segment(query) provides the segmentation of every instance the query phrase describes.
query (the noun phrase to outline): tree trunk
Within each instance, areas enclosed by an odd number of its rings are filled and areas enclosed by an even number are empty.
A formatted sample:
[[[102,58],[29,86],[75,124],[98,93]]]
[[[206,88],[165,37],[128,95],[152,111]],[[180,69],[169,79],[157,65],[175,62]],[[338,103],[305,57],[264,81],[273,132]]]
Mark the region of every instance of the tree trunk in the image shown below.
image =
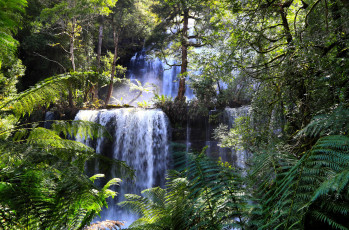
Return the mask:
[[[284,29],[284,30],[286,37],[287,43],[289,44],[291,43],[293,39],[292,35],[290,31],[289,24],[287,18],[287,14],[284,9],[285,8],[280,7],[280,10],[279,11],[281,16],[282,22]]]
[[[183,26],[181,42],[181,49],[182,53],[181,54],[182,58],[181,69],[181,74],[180,78],[178,94],[176,98],[177,101],[184,101],[185,99],[184,97],[186,89],[186,85],[185,82],[187,73],[188,59],[187,54],[188,56],[188,29],[189,13],[189,9],[185,9],[183,13]]]
[[[141,90],[135,98],[134,98],[129,102],[126,104],[130,105],[134,102],[141,96],[143,92]]]
[[[97,66],[99,72],[100,69],[100,62],[101,56],[102,42],[103,38],[104,20],[103,16],[100,16],[100,20],[99,33],[98,41],[97,54]]]
[[[97,56],[97,70],[100,74],[100,68],[101,62],[100,64],[101,57],[102,43],[103,39],[104,23],[104,17],[102,16],[100,16],[100,20],[99,33],[98,39]],[[97,82],[93,87],[92,92],[92,101],[94,101],[98,100],[98,95],[99,87]]]
[[[70,57],[73,71],[75,72],[76,71],[75,62],[74,51],[75,35],[76,19],[77,18],[73,18],[72,24],[72,28],[70,40],[70,48],[69,53],[70,51]]]
[[[75,64],[74,49],[75,38],[75,34],[76,18],[73,18],[72,25],[72,29],[70,39],[70,51],[69,49],[70,58],[72,66],[72,69],[74,73],[76,70]],[[72,107],[73,107],[73,98],[72,87],[69,87],[68,92],[68,98],[69,106]]]
[[[111,76],[108,91],[107,96],[105,100],[105,104],[106,106],[109,102],[110,98],[112,94],[113,88],[113,80],[115,75],[116,65],[117,58],[118,54],[118,46],[119,34],[119,30],[118,32],[114,26],[113,30],[114,44],[114,55],[113,59],[112,68]]]

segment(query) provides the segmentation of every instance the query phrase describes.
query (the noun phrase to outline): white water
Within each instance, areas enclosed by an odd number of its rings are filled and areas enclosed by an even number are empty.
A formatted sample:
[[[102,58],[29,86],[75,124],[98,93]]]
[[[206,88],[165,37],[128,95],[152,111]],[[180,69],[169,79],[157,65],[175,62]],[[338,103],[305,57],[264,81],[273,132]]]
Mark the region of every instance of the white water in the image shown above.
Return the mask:
[[[45,117],[44,128],[49,129],[51,128],[53,121],[54,119],[55,121],[56,117],[54,113],[54,112],[49,111],[45,113]]]
[[[178,76],[180,73],[180,66],[175,66],[171,67],[157,58],[151,59],[145,54],[145,50],[142,50],[134,55],[131,60],[128,69],[128,76],[131,80],[136,79],[144,84],[147,82],[156,85],[158,88],[158,94],[162,95],[161,94],[175,98],[177,96],[179,84]],[[187,78],[186,91],[185,95],[188,101],[193,98],[193,90],[189,86]],[[148,96],[142,97],[141,101],[149,99],[154,95],[148,93]]]
[[[224,119],[228,125],[229,129],[230,128],[235,124],[235,120],[238,118],[243,117],[250,116],[250,106],[241,106],[243,107],[235,108],[225,108],[224,113]],[[234,148],[232,148],[232,156],[236,158],[235,163],[236,166],[242,169],[246,169],[246,161],[248,157],[248,151],[247,151],[241,146],[237,146]]]
[[[112,220],[127,221],[127,226],[138,217],[121,209],[114,204],[121,201],[125,193],[139,194],[144,189],[156,186],[164,186],[165,182],[165,175],[166,171],[169,167],[169,122],[167,117],[162,111],[153,109],[151,110],[123,108],[125,109],[105,110],[94,111],[90,110],[81,110],[76,116],[75,120],[83,120],[96,122],[107,128],[107,129],[114,138],[110,141],[105,138],[100,138],[96,140],[87,139],[80,137],[76,137],[77,140],[91,147],[95,148],[97,153],[112,157],[126,162],[130,166],[136,170],[137,181],[133,184],[124,182],[121,184],[117,200],[109,204],[109,209],[102,213],[101,220]],[[207,150],[208,155],[215,158],[214,153],[217,149],[223,161],[231,162],[237,167],[245,169],[248,156],[248,152],[242,148],[225,149],[215,148],[216,143],[210,142],[211,129],[208,125],[206,140],[206,144],[210,146]],[[249,116],[250,107],[245,106],[238,108],[226,108],[224,112],[224,123],[232,127],[238,117]],[[191,146],[191,128],[188,123],[186,143],[188,153]],[[101,173],[101,170],[96,163],[92,170],[92,174]],[[117,176],[111,172],[111,177]]]
[[[136,180],[135,184],[122,182],[116,203],[122,201],[125,193],[139,194],[144,189],[156,186],[164,186],[165,182],[165,175],[166,171],[169,166],[169,146],[168,142],[169,136],[169,123],[165,114],[159,110],[155,110],[129,109],[102,110],[98,111],[82,110],[77,114],[75,120],[93,121],[106,127],[113,137],[112,142],[100,137],[94,144],[91,140],[83,141],[83,137],[77,137],[76,140],[80,141],[92,147],[96,147],[96,152],[104,155],[111,156],[116,159],[124,161],[136,171]],[[109,203],[109,209],[102,213],[102,219],[126,221],[128,225],[137,218],[137,217],[121,209],[115,205]]]

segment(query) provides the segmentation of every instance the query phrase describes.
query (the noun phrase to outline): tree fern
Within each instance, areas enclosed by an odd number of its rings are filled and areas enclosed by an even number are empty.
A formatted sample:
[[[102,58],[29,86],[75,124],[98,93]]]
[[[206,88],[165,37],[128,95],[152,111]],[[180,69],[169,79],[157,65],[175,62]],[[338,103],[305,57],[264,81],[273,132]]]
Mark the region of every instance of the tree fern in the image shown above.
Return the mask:
[[[120,204],[128,207],[140,214],[141,218],[131,225],[131,228],[140,229],[221,229],[224,227],[243,227],[245,224],[246,199],[242,191],[242,184],[238,176],[230,165],[215,162],[210,160],[202,154],[198,156],[191,155],[187,156],[187,165],[182,172],[172,171],[169,172],[168,181],[165,189],[157,188],[153,188],[143,191],[143,196],[131,195],[126,195],[126,201]]]
[[[328,135],[343,135],[348,134],[349,126],[349,109],[340,105],[339,107],[333,109],[330,113],[324,114],[319,115],[314,117],[310,123],[302,130],[297,134],[297,137],[304,135],[308,136],[313,137]]]
[[[349,140],[347,136],[327,136],[319,139],[312,149],[303,155],[303,157],[294,163],[280,160],[276,163],[277,167],[274,176],[275,179],[264,184],[258,189],[262,195],[262,221],[258,222],[263,224],[259,227],[262,229],[279,228],[286,229],[303,229],[305,224],[314,223],[320,221],[334,229],[348,229],[348,223],[342,219],[349,211],[348,198],[348,187],[349,176],[348,172],[349,164],[348,158]]]
[[[98,75],[97,73],[93,72],[73,72],[59,75],[48,78],[25,91],[0,103],[0,110],[8,110],[13,112],[17,116],[22,116],[26,114],[31,114],[34,109],[38,106],[47,106],[51,103],[55,102],[59,99],[65,94],[67,89],[73,87],[78,87],[86,81],[86,79],[91,78],[91,76]]]
[[[80,81],[78,74],[72,73],[51,78],[26,91],[4,101],[0,102],[0,108],[3,113],[12,114],[13,119],[6,119],[1,116],[0,144],[0,229],[80,229],[89,224],[94,217],[100,212],[103,206],[107,206],[106,198],[110,196],[115,197],[116,193],[108,189],[110,186],[118,184],[120,180],[115,178],[111,180],[102,188],[98,188],[91,182],[101,175],[89,179],[84,173],[84,163],[90,158],[95,157],[104,158],[94,153],[93,149],[67,138],[79,135],[86,138],[90,137],[95,138],[102,135],[109,136],[104,128],[97,124],[79,121],[55,121],[51,130],[40,127],[39,122],[19,125],[17,123],[21,116],[31,113],[37,105],[55,102],[64,92],[64,86],[69,85],[71,86]],[[133,171],[123,162],[117,162],[120,169],[132,175]],[[107,160],[115,162],[117,160]]]
[[[68,161],[66,161],[50,152],[25,144],[17,145],[7,142],[1,145],[1,161],[0,182],[1,186],[0,193],[0,205],[5,208],[6,212],[0,213],[1,218],[6,221],[0,222],[0,227],[4,229],[13,229],[18,227],[18,229],[31,228],[37,229],[57,227],[63,229],[73,229],[78,228],[84,220],[88,223],[106,204],[105,197],[112,196],[116,194],[108,189],[108,187],[120,181],[114,179],[101,190],[97,189],[89,178],[84,175],[80,168],[74,166]]]

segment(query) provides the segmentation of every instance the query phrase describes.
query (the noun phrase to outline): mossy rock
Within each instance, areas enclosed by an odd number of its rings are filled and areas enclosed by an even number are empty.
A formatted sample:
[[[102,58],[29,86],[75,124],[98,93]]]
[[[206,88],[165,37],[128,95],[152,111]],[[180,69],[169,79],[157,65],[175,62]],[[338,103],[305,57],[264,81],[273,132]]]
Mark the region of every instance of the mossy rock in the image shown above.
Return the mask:
[[[135,107],[128,104],[124,104],[123,107],[126,108],[133,108]]]
[[[122,106],[120,105],[109,104],[104,107],[107,109],[111,109],[122,108]]]
[[[132,108],[134,107],[127,104],[121,105],[117,104],[119,105],[109,104],[106,106],[106,109],[110,109],[125,108]]]

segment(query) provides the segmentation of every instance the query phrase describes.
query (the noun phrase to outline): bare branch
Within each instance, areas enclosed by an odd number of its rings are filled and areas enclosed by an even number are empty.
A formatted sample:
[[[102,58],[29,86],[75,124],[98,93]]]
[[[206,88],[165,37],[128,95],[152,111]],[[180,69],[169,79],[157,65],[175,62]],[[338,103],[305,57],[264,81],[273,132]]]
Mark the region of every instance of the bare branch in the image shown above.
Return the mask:
[[[308,25],[308,18],[310,14],[314,9],[316,6],[321,0],[317,0],[312,6],[308,13],[306,14],[305,21],[305,27],[308,27],[309,23]]]
[[[282,46],[287,45],[287,43],[279,44],[280,45],[275,45],[275,46],[263,51],[261,51],[261,50],[254,47],[254,44],[250,43],[249,44],[251,47],[252,48],[258,53],[259,53],[263,54],[268,53]]]
[[[51,62],[53,62],[57,64],[61,67],[62,67],[63,71],[66,72],[66,70],[64,66],[57,61],[50,59],[38,53],[34,52],[33,51],[34,54],[43,58]]]
[[[166,65],[170,66],[169,70],[170,69],[175,66],[181,67],[180,66],[182,65],[180,64],[169,64],[166,58],[166,56],[162,48],[160,49],[161,51],[161,53],[166,64]],[[167,70],[169,69],[164,69]]]
[[[197,47],[197,48],[205,46],[206,44],[191,43],[190,43],[191,42],[187,43],[187,46],[193,47]]]

